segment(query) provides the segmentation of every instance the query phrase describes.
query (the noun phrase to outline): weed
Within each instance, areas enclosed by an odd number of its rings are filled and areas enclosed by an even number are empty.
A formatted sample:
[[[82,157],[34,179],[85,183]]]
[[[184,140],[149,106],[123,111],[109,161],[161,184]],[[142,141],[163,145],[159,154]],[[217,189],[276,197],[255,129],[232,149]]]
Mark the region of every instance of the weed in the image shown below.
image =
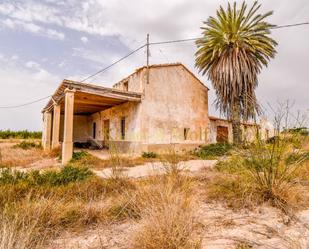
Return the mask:
[[[23,141],[13,146],[13,148],[20,148],[26,150],[32,149],[35,148],[41,149],[42,147],[41,143],[38,143],[30,141]]]
[[[88,152],[84,151],[80,151],[76,152],[73,152],[72,159],[71,158],[72,162],[80,160],[90,156],[90,154]]]
[[[158,182],[155,184],[146,185],[139,190],[139,199],[135,202],[135,206],[140,208],[139,211],[141,219],[139,222],[139,228],[136,232],[133,244],[133,248],[146,249],[167,248],[165,249],[184,248],[200,248],[200,243],[196,239],[194,234],[196,230],[196,219],[194,213],[194,201],[191,195],[187,195],[187,189],[178,188],[170,181]]]
[[[22,182],[31,185],[51,185],[49,186],[65,185],[71,182],[82,181],[88,178],[94,174],[87,168],[80,168],[69,166],[64,166],[59,172],[55,171],[46,171],[41,173],[38,171],[23,172],[19,171],[13,171],[10,169],[3,169],[0,174],[0,185],[11,184],[17,184]]]
[[[100,168],[104,168],[104,161],[96,157],[85,151],[81,151],[77,152],[74,152],[71,161],[69,162],[69,166],[70,165],[77,167]]]
[[[308,156],[308,152],[294,152],[297,144],[293,143],[293,139],[278,138],[273,143],[269,144],[259,141],[254,144],[250,145],[247,149],[238,151],[238,154],[233,156],[228,160],[221,161],[216,167],[218,171],[225,174],[215,178],[208,188],[207,192],[211,198],[220,199],[224,200],[230,205],[236,207],[253,206],[262,202],[269,202],[273,205],[284,210],[290,207],[300,207],[304,203],[305,199],[303,193],[303,188],[299,183],[296,178],[299,174],[303,164]]]
[[[143,158],[157,158],[158,155],[156,153],[152,152],[143,152],[142,155]]]
[[[227,153],[234,147],[230,144],[226,143],[215,143],[217,144],[212,144],[204,146],[194,151],[193,154],[203,159],[211,159],[222,156],[229,154]]]

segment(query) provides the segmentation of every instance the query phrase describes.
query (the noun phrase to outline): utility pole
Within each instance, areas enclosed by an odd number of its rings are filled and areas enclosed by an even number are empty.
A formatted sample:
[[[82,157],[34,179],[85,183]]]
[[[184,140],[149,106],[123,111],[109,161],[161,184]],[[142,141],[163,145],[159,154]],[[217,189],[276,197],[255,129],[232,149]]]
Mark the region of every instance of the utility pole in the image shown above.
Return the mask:
[[[147,67],[147,84],[149,84],[149,59],[150,55],[149,44],[149,34],[147,34],[147,38],[146,49],[147,63],[146,61],[147,65],[146,63]]]

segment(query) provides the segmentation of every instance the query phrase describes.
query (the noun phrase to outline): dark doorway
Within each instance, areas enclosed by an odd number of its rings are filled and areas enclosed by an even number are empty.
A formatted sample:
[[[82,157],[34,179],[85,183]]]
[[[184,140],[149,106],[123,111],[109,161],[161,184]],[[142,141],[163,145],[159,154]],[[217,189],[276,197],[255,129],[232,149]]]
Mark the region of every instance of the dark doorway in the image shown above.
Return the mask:
[[[96,139],[96,122],[94,122],[93,125],[93,139]]]
[[[228,141],[228,127],[222,126],[217,126],[217,139],[216,137],[217,143],[227,143]]]
[[[110,130],[110,121],[108,120],[104,120],[104,124],[103,122],[104,126],[103,130],[104,132],[104,145],[107,149],[109,146],[109,138],[110,134],[109,136]]]
[[[125,138],[125,117],[122,117],[121,120],[121,139],[124,140]]]

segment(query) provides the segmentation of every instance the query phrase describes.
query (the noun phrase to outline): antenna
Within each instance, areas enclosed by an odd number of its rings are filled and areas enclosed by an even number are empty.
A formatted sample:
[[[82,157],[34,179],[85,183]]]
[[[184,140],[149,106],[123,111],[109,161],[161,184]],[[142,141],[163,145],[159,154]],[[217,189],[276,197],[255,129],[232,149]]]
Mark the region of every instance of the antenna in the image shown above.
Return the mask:
[[[150,55],[149,44],[150,46],[149,39],[149,34],[147,34],[147,38],[146,49],[147,63],[146,61],[147,65],[146,63],[147,69],[147,84],[149,84],[149,59]]]

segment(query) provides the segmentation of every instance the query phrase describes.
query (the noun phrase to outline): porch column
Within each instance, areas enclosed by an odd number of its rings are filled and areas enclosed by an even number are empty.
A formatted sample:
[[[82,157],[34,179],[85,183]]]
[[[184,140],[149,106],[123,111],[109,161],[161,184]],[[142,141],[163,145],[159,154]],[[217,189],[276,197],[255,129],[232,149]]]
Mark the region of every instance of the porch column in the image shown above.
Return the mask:
[[[49,112],[45,111],[43,114],[43,128],[42,141],[42,145],[44,150],[49,150],[51,147],[51,140],[52,122],[52,116],[51,112]]]
[[[66,89],[65,92],[65,100],[64,121],[64,132],[62,148],[62,165],[63,165],[70,161],[72,157],[73,151],[73,126],[74,106],[74,96],[75,90]]]
[[[53,107],[53,119],[52,136],[52,142],[51,147],[52,149],[56,148],[60,145],[59,142],[60,123],[60,114],[61,108],[60,104],[56,104],[56,102]]]

